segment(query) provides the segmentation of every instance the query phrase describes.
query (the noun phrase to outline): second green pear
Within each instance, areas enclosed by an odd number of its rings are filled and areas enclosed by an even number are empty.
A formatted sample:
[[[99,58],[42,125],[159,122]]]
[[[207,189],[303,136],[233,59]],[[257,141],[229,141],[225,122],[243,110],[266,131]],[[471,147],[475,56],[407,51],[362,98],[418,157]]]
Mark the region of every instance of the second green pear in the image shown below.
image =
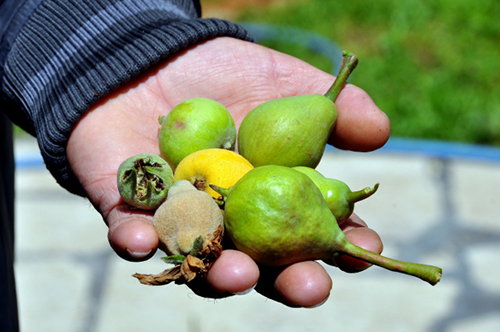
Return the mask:
[[[333,101],[320,94],[287,97],[273,100],[262,104],[254,109],[246,116],[241,124],[238,135],[238,151],[255,167],[265,165],[302,166],[316,167],[321,159],[331,132],[336,122],[337,112]]]
[[[268,101],[258,106],[248,113],[241,123],[238,135],[238,151],[255,167],[264,165],[299,166],[306,166],[314,168],[318,165],[323,155],[328,139],[334,128],[337,117],[337,112],[334,101],[340,92],[350,74],[357,64],[357,56],[345,52],[339,73],[332,86],[325,95],[318,94],[291,96]]]

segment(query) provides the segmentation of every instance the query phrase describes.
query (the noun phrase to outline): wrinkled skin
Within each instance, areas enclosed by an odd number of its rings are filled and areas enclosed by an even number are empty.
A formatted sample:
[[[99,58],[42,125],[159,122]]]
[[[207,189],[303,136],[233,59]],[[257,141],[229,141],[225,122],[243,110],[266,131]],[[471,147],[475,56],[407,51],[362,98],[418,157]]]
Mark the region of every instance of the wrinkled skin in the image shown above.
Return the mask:
[[[91,202],[102,215],[109,228],[108,238],[112,247],[120,257],[132,261],[146,260],[153,256],[158,246],[158,237],[152,224],[152,214],[130,209],[120,198],[116,183],[116,173],[121,162],[131,155],[142,153],[159,153],[157,140],[158,130],[158,117],[185,99],[196,97],[204,97],[216,100],[226,106],[233,116],[237,127],[248,112],[262,102],[276,98],[300,94],[325,93],[332,83],[333,77],[297,59],[254,44],[230,38],[217,38],[195,46],[159,64],[102,99],[78,123],[71,134],[67,149],[70,165],[82,184]],[[253,287],[258,280],[257,291],[270,298],[290,306],[309,307],[323,303],[328,297],[332,284],[329,275],[319,263],[310,261],[296,263],[283,269],[261,269],[245,254],[228,248],[209,270],[207,278],[192,285],[192,289],[201,296],[219,297],[242,292]],[[363,89],[347,84],[336,100],[338,118],[330,143],[339,148],[357,151],[371,151],[384,145],[390,135],[390,122]],[[350,242],[375,252],[382,252],[382,243],[378,235],[354,214],[341,226]],[[361,271],[369,266],[365,263],[347,257],[338,263],[342,269],[351,272]]]

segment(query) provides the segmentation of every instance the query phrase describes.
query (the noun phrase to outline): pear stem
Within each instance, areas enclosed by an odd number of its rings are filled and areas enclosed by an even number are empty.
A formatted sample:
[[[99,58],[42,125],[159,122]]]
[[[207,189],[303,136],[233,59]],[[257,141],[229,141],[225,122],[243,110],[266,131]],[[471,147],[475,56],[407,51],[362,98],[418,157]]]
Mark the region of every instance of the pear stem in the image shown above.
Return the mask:
[[[357,246],[347,241],[340,251],[345,254],[360,259],[364,261],[384,268],[395,272],[399,272],[417,277],[433,285],[437,284],[440,280],[442,275],[442,269],[434,266],[415,263],[396,260],[394,259],[388,258]]]
[[[164,115],[160,116],[159,115],[158,121],[161,126],[166,120],[167,118],[167,116],[162,116]]]
[[[340,69],[338,74],[333,84],[330,88],[326,93],[325,96],[334,102],[338,95],[347,81],[348,78],[352,72],[356,67],[358,63],[358,59],[356,55],[346,51],[344,51]]]
[[[361,190],[348,193],[346,198],[349,203],[355,203],[367,198],[374,194],[377,190],[379,186],[379,183],[376,183],[373,188],[367,187]]]
[[[220,194],[225,199],[228,195],[231,189],[231,187],[229,188],[223,188],[216,185],[210,184],[209,183],[209,187],[213,190]]]

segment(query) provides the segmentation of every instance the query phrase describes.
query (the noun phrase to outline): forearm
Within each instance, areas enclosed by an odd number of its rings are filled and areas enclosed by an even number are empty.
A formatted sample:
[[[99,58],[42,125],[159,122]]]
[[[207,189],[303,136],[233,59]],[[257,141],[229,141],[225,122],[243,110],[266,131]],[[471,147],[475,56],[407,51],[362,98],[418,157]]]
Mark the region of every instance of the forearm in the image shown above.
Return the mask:
[[[242,39],[251,40],[245,31],[230,22],[212,19],[201,19],[197,1],[130,0],[114,1],[85,1],[77,0],[61,1],[47,0],[42,2],[30,14],[13,40],[3,66],[4,72],[1,88],[2,94],[10,106],[7,112],[20,126],[37,136],[46,165],[62,186],[75,193],[83,194],[67,163],[65,148],[71,130],[82,115],[100,98],[152,65],[192,45],[217,36],[229,36]],[[12,26],[12,30],[7,29],[3,36],[15,33],[16,26]]]

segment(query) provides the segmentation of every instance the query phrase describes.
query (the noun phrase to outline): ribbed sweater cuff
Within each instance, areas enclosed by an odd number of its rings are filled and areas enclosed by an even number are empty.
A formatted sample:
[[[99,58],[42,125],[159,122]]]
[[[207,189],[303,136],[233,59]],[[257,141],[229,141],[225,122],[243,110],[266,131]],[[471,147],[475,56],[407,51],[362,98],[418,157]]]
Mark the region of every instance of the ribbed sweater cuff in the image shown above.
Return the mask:
[[[82,115],[100,98],[153,64],[199,42],[218,36],[227,36],[253,41],[246,31],[237,25],[223,20],[199,18],[192,1],[133,0],[84,2],[80,0],[44,1],[34,12],[19,34],[6,61],[3,91],[22,108],[30,122],[26,130],[35,132],[47,167],[59,183],[69,191],[84,196],[83,189],[71,171],[66,156],[66,143],[73,127]]]

